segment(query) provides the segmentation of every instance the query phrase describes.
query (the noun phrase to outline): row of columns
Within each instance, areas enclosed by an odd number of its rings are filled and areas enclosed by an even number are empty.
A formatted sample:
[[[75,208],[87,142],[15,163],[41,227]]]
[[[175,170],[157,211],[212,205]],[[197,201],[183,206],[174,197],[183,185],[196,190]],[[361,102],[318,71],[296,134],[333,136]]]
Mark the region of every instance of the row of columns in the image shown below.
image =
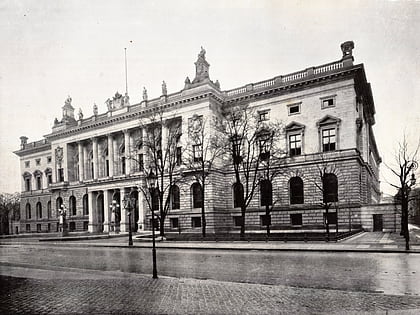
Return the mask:
[[[129,230],[128,209],[124,208],[122,200],[134,191],[129,191],[124,188],[112,189],[100,191],[88,191],[89,221],[88,229],[90,233],[101,232],[111,232],[112,203],[113,199],[117,200],[121,214],[119,227],[121,232],[128,232]],[[131,218],[132,226],[137,222],[138,230],[144,230],[144,221],[145,217],[144,204],[144,198],[141,192],[137,192],[137,204],[130,210],[132,211]],[[138,212],[138,219],[135,223],[135,213]],[[116,195],[119,195],[119,202]]]
[[[115,168],[120,163],[122,162],[118,160],[118,152],[119,150],[117,141],[115,141],[113,134],[107,134],[107,144],[109,163],[108,169],[109,173],[108,176],[112,177],[119,174]],[[129,130],[123,130],[124,138],[124,146],[125,152],[121,157],[125,157],[125,174],[129,174],[133,171],[135,160],[132,156],[132,150],[134,146],[134,140],[131,136]],[[84,143],[84,141],[78,141],[79,170],[79,180],[82,181],[90,178],[88,175],[90,171],[91,165],[87,165],[87,161],[89,160],[87,147]],[[92,146],[92,151],[93,175],[91,179],[99,179],[99,164],[98,141],[98,137],[91,138]]]

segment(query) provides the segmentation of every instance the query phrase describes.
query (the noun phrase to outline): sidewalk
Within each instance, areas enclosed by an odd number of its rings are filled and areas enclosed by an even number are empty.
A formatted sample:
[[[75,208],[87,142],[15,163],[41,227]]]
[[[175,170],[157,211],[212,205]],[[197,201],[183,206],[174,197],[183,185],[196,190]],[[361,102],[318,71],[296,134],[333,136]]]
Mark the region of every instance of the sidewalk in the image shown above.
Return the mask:
[[[158,236],[156,239],[156,248],[181,249],[197,249],[220,250],[260,250],[283,251],[315,251],[338,252],[374,252],[397,253],[420,253],[420,229],[411,231],[410,251],[406,251],[404,238],[397,233],[367,232],[362,232],[346,239],[335,242],[306,242],[260,241],[232,241],[206,242],[202,241],[178,242],[161,240]],[[121,234],[110,238],[104,238],[103,236],[81,237],[72,237],[70,241],[66,238],[65,245],[76,247],[128,247],[128,235]],[[62,246],[63,242],[60,238],[48,239],[43,238],[42,243],[35,239],[5,240],[1,240],[0,244],[18,244],[22,245],[26,244],[53,245]],[[152,247],[152,241],[134,235],[133,238],[134,245],[131,247],[148,248]]]

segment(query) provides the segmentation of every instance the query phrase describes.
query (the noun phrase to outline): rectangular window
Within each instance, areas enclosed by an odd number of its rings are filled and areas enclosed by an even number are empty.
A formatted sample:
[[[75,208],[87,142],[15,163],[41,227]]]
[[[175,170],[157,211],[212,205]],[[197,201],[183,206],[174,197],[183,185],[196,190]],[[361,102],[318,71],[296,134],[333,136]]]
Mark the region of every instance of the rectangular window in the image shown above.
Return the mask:
[[[39,159],[36,159],[35,161],[37,166],[39,166],[41,161],[40,157]]]
[[[71,231],[75,231],[76,230],[76,226],[75,222],[70,222],[69,225],[69,230]]]
[[[182,147],[177,147],[176,150],[176,165],[179,166],[181,165],[182,161]]]
[[[52,159],[51,156],[48,156],[47,159],[47,163],[51,163]]]
[[[41,177],[39,176],[37,176],[36,179],[37,190],[41,190],[42,188],[42,184]]]
[[[150,226],[154,225],[152,226],[156,229],[154,230],[158,230],[159,228],[159,221],[156,217],[154,220],[154,224],[152,224],[153,222],[151,218],[150,221]]]
[[[26,191],[30,191],[31,189],[31,185],[30,178],[25,178],[25,189]]]
[[[328,224],[336,224],[337,222],[337,216],[336,212],[329,212],[328,215]],[[325,212],[324,211],[323,217],[324,215],[324,223],[327,223],[327,219],[326,221],[327,216]]]
[[[302,224],[302,214],[290,214],[290,217],[291,225],[296,226],[301,226]]]
[[[333,97],[329,97],[327,98],[321,99],[322,103],[322,107],[323,109],[325,108],[334,107],[335,105],[335,98]]]
[[[29,168],[30,166],[30,161],[25,161],[25,168]]]
[[[202,145],[200,144],[196,144],[198,145],[193,145],[193,150],[194,162],[197,162],[202,161]]]
[[[176,229],[179,228],[179,222],[178,218],[170,218],[170,225],[172,229]]]
[[[299,114],[300,112],[300,104],[301,103],[297,104],[288,105],[288,113],[289,117],[291,115]]]
[[[242,216],[235,216],[233,217],[234,225],[235,227],[239,227],[242,226]]]
[[[201,217],[193,217],[191,218],[192,228],[196,228],[201,227]]]
[[[290,156],[302,155],[301,154],[301,147],[302,143],[301,138],[301,134],[297,134],[295,135],[290,135],[289,138],[289,152]]]
[[[64,170],[65,169],[62,168],[58,169],[58,180],[59,182],[63,182],[64,180]]]
[[[106,162],[106,174],[105,174],[108,178],[109,174],[109,160],[104,161]]]
[[[260,222],[261,226],[264,226],[271,225],[271,215],[260,215]]]
[[[267,111],[260,111],[262,112],[258,112],[259,116],[259,121],[262,122],[260,121],[265,121],[269,120],[269,112]]]
[[[48,174],[47,176],[48,184],[52,184],[52,174]]]
[[[322,130],[322,148],[323,152],[332,151],[336,150],[336,135],[335,130],[333,127],[332,129],[328,129]]]
[[[89,222],[87,221],[83,221],[83,230],[86,230],[84,231],[88,230],[88,226]]]
[[[51,223],[48,223],[47,228],[47,232],[51,232]]]
[[[37,232],[41,232],[41,224],[37,224]]]
[[[259,142],[259,146],[260,158],[263,160],[269,158],[270,154],[270,149],[272,141],[271,136],[272,135],[267,134],[265,135],[260,136]]]
[[[121,174],[126,174],[126,159],[125,157],[121,157]],[[92,164],[93,166],[93,163]],[[92,177],[93,179],[93,176]]]
[[[143,154],[138,154],[138,169],[139,171],[143,171],[144,169],[144,159]]]
[[[30,224],[26,224],[26,232],[30,232],[31,231],[31,227]]]

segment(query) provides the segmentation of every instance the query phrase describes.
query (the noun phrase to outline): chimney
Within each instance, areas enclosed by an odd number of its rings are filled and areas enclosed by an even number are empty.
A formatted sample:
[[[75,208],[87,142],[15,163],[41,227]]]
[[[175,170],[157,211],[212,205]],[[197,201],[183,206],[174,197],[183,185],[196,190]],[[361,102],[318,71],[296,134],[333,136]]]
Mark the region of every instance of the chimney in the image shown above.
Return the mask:
[[[21,143],[20,145],[21,149],[24,149],[26,144],[27,144],[28,137],[24,136],[22,136],[20,137]]]

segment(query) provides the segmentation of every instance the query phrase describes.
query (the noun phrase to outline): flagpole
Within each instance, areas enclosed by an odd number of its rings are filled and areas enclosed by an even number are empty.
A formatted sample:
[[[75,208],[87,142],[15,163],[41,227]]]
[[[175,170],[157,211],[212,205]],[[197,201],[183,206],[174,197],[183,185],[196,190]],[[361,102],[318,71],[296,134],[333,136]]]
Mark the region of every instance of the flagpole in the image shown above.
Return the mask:
[[[126,48],[124,48],[125,54],[125,73],[126,89],[126,95],[128,95],[128,87],[127,72],[127,59]]]

